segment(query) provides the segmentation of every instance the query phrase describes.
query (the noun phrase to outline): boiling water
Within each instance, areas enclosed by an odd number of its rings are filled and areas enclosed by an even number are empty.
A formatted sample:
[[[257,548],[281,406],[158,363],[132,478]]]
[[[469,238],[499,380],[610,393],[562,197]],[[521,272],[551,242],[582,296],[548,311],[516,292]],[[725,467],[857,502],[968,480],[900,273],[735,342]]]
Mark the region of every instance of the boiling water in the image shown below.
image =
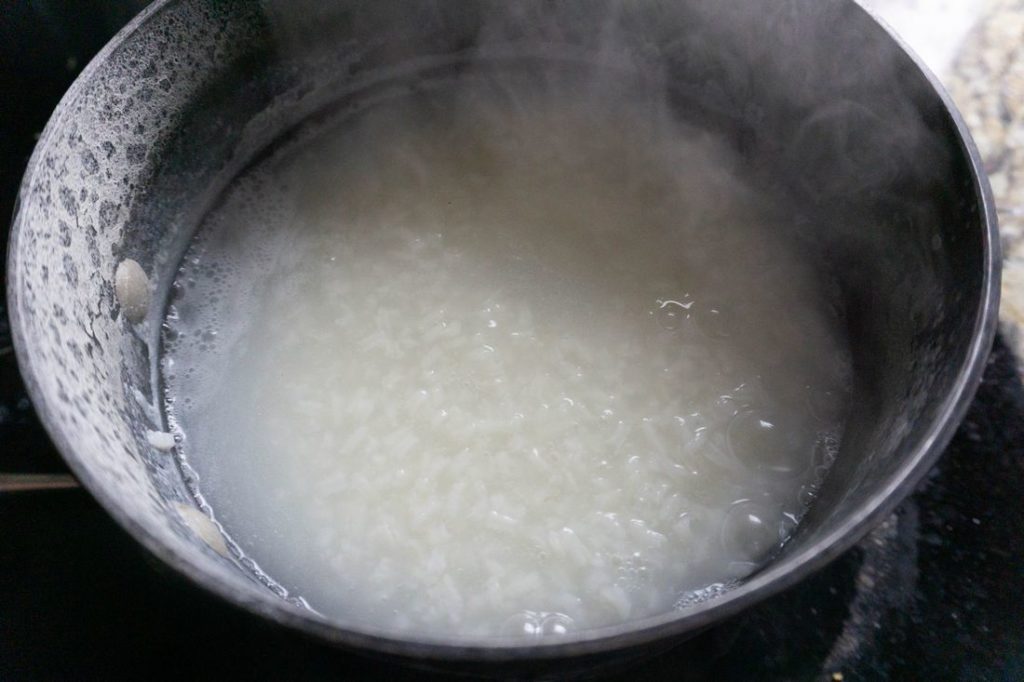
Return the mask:
[[[293,139],[236,182],[206,219],[184,260],[166,320],[163,361],[168,413],[182,453],[215,517],[246,557],[313,609],[361,627],[467,637],[556,635],[664,612],[721,591],[750,572],[790,535],[838,445],[848,364],[827,294],[786,239],[791,218],[742,181],[741,162],[710,134],[675,124],[661,107],[586,94],[578,97],[509,97],[482,87],[394,100]]]

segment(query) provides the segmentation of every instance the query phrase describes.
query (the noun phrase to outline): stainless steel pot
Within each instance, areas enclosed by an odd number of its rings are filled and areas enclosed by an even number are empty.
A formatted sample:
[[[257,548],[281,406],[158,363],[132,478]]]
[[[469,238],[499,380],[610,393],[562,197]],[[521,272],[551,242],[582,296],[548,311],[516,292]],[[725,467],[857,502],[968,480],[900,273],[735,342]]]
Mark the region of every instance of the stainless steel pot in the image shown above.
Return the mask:
[[[525,665],[557,657],[592,662],[679,640],[793,584],[841,553],[893,509],[932,465],[958,425],[980,377],[997,320],[999,253],[994,205],[977,155],[963,122],[933,77],[880,24],[850,0],[790,0],[765,4],[736,0],[525,2],[339,1],[159,0],[135,19],[93,60],[66,94],[41,137],[22,184],[9,248],[9,305],[19,363],[40,416],[75,475],[139,542],[194,582],[267,620],[341,645],[418,660]],[[328,620],[283,598],[231,555],[196,513],[179,462],[149,445],[144,433],[162,426],[158,331],[172,275],[200,218],[232,178],[296,125],[367,98],[390,96],[480,65],[540,69],[594,63],[618,73],[658,73],[675,113],[726,135],[774,187],[804,205],[814,219],[800,227],[808,256],[839,282],[856,375],[854,405],[838,460],[813,506],[789,542],[770,563],[728,593],[652,618],[549,640],[444,640],[428,637],[399,637],[355,623]],[[142,324],[131,324],[115,293],[115,271],[128,257],[140,263],[151,282],[151,299]],[[606,49],[609,30],[616,36],[616,51]]]

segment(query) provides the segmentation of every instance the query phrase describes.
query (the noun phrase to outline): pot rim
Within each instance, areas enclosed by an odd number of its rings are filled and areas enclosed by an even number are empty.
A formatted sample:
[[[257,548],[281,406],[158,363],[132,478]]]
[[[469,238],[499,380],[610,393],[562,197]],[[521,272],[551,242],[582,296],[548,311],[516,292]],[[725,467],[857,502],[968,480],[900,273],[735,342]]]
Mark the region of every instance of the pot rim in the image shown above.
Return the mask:
[[[341,626],[313,612],[298,609],[268,591],[232,582],[199,568],[184,555],[164,543],[124,511],[116,498],[105,493],[62,433],[57,415],[51,411],[26,349],[28,341],[23,334],[14,270],[21,224],[20,200],[16,200],[9,241],[7,270],[8,306],[13,342],[22,376],[39,418],[73,474],[116,522],[153,555],[207,592],[253,614],[337,646],[367,649],[408,658],[492,662],[571,657],[630,648],[688,633],[693,634],[799,582],[846,551],[891,512],[915,487],[936,461],[959,426],[978,388],[997,327],[1000,292],[1001,253],[995,204],[979,152],[964,121],[940,81],[887,23],[853,0],[848,0],[873,20],[906,53],[939,98],[956,131],[971,174],[972,188],[981,210],[983,280],[970,343],[955,380],[938,413],[903,464],[889,476],[885,484],[838,527],[817,542],[765,569],[739,586],[688,611],[676,611],[616,625],[582,631],[562,639],[539,643],[510,639],[481,640],[402,637],[378,629]],[[45,142],[71,110],[71,104],[109,57],[177,0],[156,0],[121,29],[87,65],[57,105],[28,163],[18,196],[27,194]]]

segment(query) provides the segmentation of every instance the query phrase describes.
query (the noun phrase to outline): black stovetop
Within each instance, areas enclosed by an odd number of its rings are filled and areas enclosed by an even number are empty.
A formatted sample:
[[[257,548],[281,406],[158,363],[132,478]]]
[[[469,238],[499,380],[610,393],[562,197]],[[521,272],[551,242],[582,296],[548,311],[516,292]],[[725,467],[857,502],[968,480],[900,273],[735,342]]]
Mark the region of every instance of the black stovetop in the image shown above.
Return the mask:
[[[622,679],[689,680],[879,680],[1024,680],[1024,517],[1019,506],[1024,493],[1024,392],[1015,360],[998,338],[981,389],[953,442],[917,493],[864,541],[813,577],[668,653],[638,665]],[[330,649],[265,625],[189,585],[139,548],[83,490],[0,495],[0,679],[146,679],[242,676],[252,679],[424,679],[432,676]],[[0,216],[10,216],[18,182],[34,140],[63,92],[90,57],[144,2],[88,0],[16,1],[0,3]],[[64,467],[34,415],[15,365],[5,307],[0,303],[0,471],[64,471]]]

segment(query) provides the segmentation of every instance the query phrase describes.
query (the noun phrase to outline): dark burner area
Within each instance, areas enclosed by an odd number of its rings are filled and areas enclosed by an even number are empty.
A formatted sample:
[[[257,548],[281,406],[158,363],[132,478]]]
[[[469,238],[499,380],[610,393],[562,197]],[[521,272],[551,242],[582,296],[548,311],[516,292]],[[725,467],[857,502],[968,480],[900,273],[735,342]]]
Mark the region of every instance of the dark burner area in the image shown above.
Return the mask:
[[[1024,459],[1024,393],[1017,364],[1002,340],[998,338],[977,397],[952,444],[915,495],[855,548],[803,583],[660,657],[640,664],[616,678],[635,680],[1024,680]],[[85,491],[0,495],[0,680],[201,678],[298,679],[443,679],[331,649],[265,625],[197,589],[161,566],[114,524]],[[19,181],[32,144],[65,89],[89,59],[145,2],[83,0],[0,2],[0,209],[5,236]],[[0,471],[64,471],[63,464],[34,416],[15,365],[5,307],[0,303]]]

